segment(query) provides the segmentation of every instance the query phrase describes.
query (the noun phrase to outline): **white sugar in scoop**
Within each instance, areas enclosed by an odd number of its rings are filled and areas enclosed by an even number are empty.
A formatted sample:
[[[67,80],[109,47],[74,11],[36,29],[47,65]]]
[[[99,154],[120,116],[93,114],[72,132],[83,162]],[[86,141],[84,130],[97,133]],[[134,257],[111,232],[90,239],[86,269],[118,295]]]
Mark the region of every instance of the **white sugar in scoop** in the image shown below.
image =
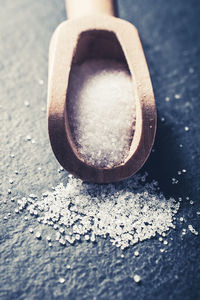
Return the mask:
[[[154,96],[148,68],[137,29],[132,24],[115,17],[115,0],[66,0],[66,4],[69,20],[64,22],[55,30],[50,43],[49,56],[48,105],[47,109],[49,138],[54,153],[61,166],[69,172],[84,181],[96,183],[108,183],[120,181],[133,175],[142,167],[150,154],[154,141],[156,129],[156,109]],[[136,110],[134,106],[134,99],[136,103]]]
[[[125,65],[116,61],[106,59],[92,60],[86,60],[86,61],[79,65],[73,65],[70,76],[67,107],[68,111],[69,124],[71,129],[72,137],[80,157],[87,163],[92,166],[104,168],[106,167],[111,168],[124,162],[129,153],[131,143],[133,139],[136,119],[135,116],[135,102],[131,77]]]

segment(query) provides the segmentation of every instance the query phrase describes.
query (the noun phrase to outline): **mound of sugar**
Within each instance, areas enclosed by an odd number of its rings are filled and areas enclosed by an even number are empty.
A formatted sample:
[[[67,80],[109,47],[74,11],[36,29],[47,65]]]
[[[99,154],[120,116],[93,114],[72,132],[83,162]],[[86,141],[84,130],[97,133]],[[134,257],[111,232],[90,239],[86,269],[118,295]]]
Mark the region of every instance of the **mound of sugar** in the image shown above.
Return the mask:
[[[28,209],[29,213],[36,216],[38,222],[51,226],[57,231],[57,238],[62,246],[68,243],[73,244],[76,240],[79,241],[82,236],[85,240],[94,242],[97,236],[104,237],[109,237],[112,244],[123,249],[144,240],[152,238],[157,234],[162,234],[171,228],[175,228],[173,222],[173,218],[179,208],[179,204],[172,198],[166,199],[163,194],[158,191],[157,183],[154,181],[151,183],[146,182],[146,176],[136,175],[132,178],[117,184],[107,184],[103,185],[82,183],[84,182],[69,175],[69,179],[67,185],[60,184],[51,192],[44,193],[41,199],[35,198],[23,198],[23,201],[19,201],[19,210]]]
[[[135,119],[135,100],[133,94],[133,88],[130,74],[124,64],[111,60],[88,60],[80,65],[73,65],[70,76],[67,103],[69,123],[73,139],[79,154],[82,159],[89,164],[98,167],[113,167],[120,164],[125,160],[129,153],[131,143],[134,135]]]

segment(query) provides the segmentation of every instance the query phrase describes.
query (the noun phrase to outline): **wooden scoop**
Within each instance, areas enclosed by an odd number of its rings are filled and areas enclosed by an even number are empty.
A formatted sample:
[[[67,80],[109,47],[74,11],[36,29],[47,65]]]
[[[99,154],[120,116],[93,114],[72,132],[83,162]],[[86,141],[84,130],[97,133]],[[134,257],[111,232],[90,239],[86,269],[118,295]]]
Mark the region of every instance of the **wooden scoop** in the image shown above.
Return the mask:
[[[147,159],[153,146],[156,129],[156,110],[154,97],[148,68],[138,33],[136,28],[128,22],[115,17],[115,11],[114,0],[66,0],[66,4],[68,20],[60,24],[54,33],[50,44],[49,63],[48,104],[48,127],[50,140],[53,151],[58,161],[66,170],[85,181],[89,182],[104,183],[119,181],[131,176],[141,168]],[[113,168],[100,168],[89,165],[80,157],[73,141],[68,119],[67,106],[68,82],[72,64],[80,64],[88,59],[103,59],[113,59],[121,62],[127,65],[132,78],[133,90],[136,101],[136,127],[129,154],[123,163]]]

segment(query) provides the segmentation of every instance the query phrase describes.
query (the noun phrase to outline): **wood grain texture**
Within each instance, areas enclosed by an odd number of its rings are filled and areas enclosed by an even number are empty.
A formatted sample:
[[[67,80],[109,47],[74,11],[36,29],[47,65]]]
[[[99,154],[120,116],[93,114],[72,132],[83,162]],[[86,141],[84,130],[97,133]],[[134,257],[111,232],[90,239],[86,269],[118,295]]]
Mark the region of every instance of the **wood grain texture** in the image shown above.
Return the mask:
[[[66,170],[85,181],[91,182],[104,183],[119,181],[132,175],[140,169],[150,154],[154,140],[156,129],[156,113],[155,102],[149,72],[137,30],[134,26],[126,21],[104,15],[95,15],[67,21],[63,22],[57,29],[54,34],[52,39],[50,48],[49,71],[48,110],[48,118],[49,134],[51,145],[55,155],[60,163]],[[110,169],[106,168],[96,168],[89,165],[80,158],[72,139],[68,119],[66,106],[67,100],[68,81],[70,75],[70,71],[74,58],[76,63],[79,63],[90,56],[89,49],[93,53],[90,46],[90,41],[95,34],[100,34],[106,37],[107,32],[114,35],[119,43],[123,52],[121,59],[125,57],[132,79],[134,95],[136,99],[136,128],[134,137],[130,148],[130,152],[124,163],[116,167]],[[87,39],[83,39],[84,43],[79,49],[78,56],[76,50],[83,32],[87,35]],[[115,53],[114,47],[113,45],[113,53]],[[103,49],[101,54],[104,55]]]

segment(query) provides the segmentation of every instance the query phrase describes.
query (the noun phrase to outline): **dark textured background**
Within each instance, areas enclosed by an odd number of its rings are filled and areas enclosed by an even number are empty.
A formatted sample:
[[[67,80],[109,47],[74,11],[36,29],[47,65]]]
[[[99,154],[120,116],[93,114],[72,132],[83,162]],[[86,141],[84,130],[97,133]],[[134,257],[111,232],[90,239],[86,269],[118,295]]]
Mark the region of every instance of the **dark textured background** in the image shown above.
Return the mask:
[[[67,172],[57,173],[59,166],[51,151],[46,130],[46,115],[42,108],[46,105],[48,47],[50,38],[54,29],[65,17],[64,0],[0,0],[0,118],[1,122],[0,139],[1,143],[0,154],[0,191],[1,195],[0,210],[0,299],[140,299],[167,299],[196,300],[200,299],[200,238],[189,232],[182,238],[181,231],[190,224],[200,231],[199,216],[195,213],[200,210],[199,200],[200,160],[200,107],[199,103],[200,91],[199,85],[200,77],[199,65],[200,55],[200,0],[118,0],[119,16],[135,24],[140,33],[152,78],[158,110],[158,127],[155,149],[142,171],[149,171],[150,178],[158,179],[162,191],[169,196],[184,198],[177,217],[184,216],[186,221],[182,225],[178,220],[176,230],[169,233],[167,252],[159,253],[162,246],[157,238],[143,242],[123,252],[125,258],[121,258],[121,251],[113,247],[108,240],[99,239],[97,244],[83,242],[72,246],[62,247],[55,241],[51,249],[47,244],[46,239],[47,231],[50,235],[52,230],[37,223],[35,217],[29,217],[28,221],[24,220],[25,213],[16,214],[14,211],[17,205],[11,198],[18,199],[30,193],[39,194],[67,178]],[[42,231],[42,238],[39,242],[29,232],[29,227]],[[136,273],[141,274],[142,283],[138,286],[131,277]],[[28,134],[36,140],[36,145],[24,140]],[[179,184],[172,185],[172,177],[179,178]],[[193,206],[185,199],[186,195],[195,202]],[[65,278],[65,284],[57,283],[60,276]],[[186,169],[187,173],[178,176],[177,171]],[[133,253],[137,249],[141,255],[135,259]],[[24,106],[24,101],[30,101],[30,107]],[[181,94],[181,99],[175,99],[174,94]],[[14,179],[13,185],[9,185],[9,177]],[[11,186],[12,194],[7,196],[7,191]],[[40,79],[44,79],[44,85],[38,84]],[[71,264],[71,271],[66,268],[67,264]],[[164,97],[170,97],[170,101],[166,102]],[[189,127],[188,133],[184,129],[185,125]],[[19,170],[19,175],[15,175],[14,170]],[[163,116],[166,122],[160,121]],[[11,158],[12,152],[16,157]]]

